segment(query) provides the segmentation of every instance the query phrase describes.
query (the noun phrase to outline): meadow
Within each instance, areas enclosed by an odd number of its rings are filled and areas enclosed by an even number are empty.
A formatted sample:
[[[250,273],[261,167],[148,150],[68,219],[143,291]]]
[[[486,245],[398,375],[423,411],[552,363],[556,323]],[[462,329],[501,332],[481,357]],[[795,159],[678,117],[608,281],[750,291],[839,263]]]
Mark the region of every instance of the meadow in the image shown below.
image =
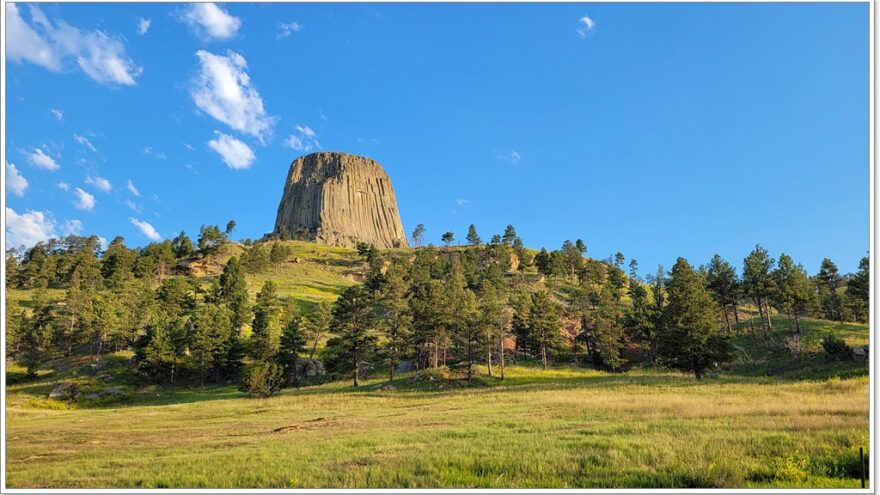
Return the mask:
[[[167,389],[129,384],[131,393],[120,400],[69,405],[44,398],[56,381],[50,372],[35,382],[14,383],[7,388],[7,482],[9,487],[460,487],[805,487],[858,488],[859,480],[858,448],[868,444],[868,380],[865,363],[838,363],[849,370],[861,368],[862,372],[809,380],[722,373],[697,382],[689,375],[652,370],[634,370],[615,374],[563,366],[546,371],[530,366],[508,367],[505,380],[483,374],[471,385],[438,373],[406,373],[393,382],[375,378],[358,388],[339,382],[286,390],[271,399],[250,399],[233,386]],[[88,380],[90,365],[66,370],[66,376]],[[114,366],[125,366],[125,355],[118,355]]]

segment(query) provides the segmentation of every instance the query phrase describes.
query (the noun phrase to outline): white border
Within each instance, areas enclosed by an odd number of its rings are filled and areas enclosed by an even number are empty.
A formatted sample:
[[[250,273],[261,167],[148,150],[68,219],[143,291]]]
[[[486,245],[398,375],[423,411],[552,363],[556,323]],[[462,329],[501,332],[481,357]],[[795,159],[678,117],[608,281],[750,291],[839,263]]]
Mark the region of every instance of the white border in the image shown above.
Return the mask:
[[[0,321],[0,344],[2,355],[0,364],[0,403],[4,412],[0,417],[0,462],[0,493],[151,493],[155,492],[176,493],[361,493],[369,494],[402,493],[438,494],[443,493],[509,493],[526,494],[549,493],[569,494],[578,493],[745,493],[822,493],[850,493],[857,494],[876,493],[870,482],[867,489],[632,489],[228,489],[31,489],[7,488],[6,481],[6,330],[5,320],[6,278],[5,255],[0,260],[0,293],[3,304]],[[875,114],[875,17],[876,13],[874,1],[826,0],[740,0],[728,2],[709,0],[642,0],[638,1],[620,0],[606,0],[602,2],[579,2],[575,0],[556,0],[552,3],[786,3],[868,3],[869,9],[869,172],[869,213],[870,299],[873,303],[869,318],[869,340],[872,351],[875,347],[875,325],[878,306],[876,287],[877,280],[875,250],[876,221],[875,208],[875,141],[876,137]],[[6,3],[15,3],[2,0],[4,7],[0,13],[0,92],[0,159],[5,165],[6,153]],[[875,353],[871,351],[869,381],[869,452],[874,452],[875,438],[875,390],[876,360]],[[379,2],[364,0],[322,0],[321,3],[471,3],[466,1],[437,2],[433,0],[383,0]],[[5,246],[5,223],[6,192],[4,186],[0,192],[0,207],[4,213],[0,218],[0,245]],[[481,3],[540,3],[533,0],[481,0]],[[140,3],[109,0],[89,0],[89,3]],[[872,456],[870,474],[880,465],[877,456]],[[38,0],[24,3],[77,3],[67,0],[52,2]],[[0,171],[0,184],[6,185],[5,166]],[[153,0],[148,3],[183,3],[173,0]],[[225,3],[265,3],[253,1]],[[279,3],[300,3],[296,2],[274,2]]]

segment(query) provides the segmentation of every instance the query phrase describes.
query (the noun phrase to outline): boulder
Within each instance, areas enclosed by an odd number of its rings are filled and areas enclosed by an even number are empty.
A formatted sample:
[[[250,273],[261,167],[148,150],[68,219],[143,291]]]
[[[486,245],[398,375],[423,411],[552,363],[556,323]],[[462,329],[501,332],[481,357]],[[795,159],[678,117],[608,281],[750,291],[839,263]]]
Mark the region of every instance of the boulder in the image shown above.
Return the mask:
[[[854,360],[859,361],[863,361],[868,359],[869,351],[869,346],[865,346],[861,347],[856,347],[851,350],[851,355]]]
[[[318,376],[323,376],[325,372],[323,365],[320,361],[307,358],[297,358],[295,362],[296,371],[297,375],[309,377]]]
[[[396,247],[407,247],[407,237],[404,232],[390,178],[379,163],[361,156],[335,152],[321,152],[300,157],[291,164],[276,217],[274,233],[279,235],[285,232],[291,236],[299,235],[320,243],[354,248],[358,242],[366,242],[380,249]]]
[[[58,400],[71,400],[76,397],[76,392],[77,384],[69,382],[64,382],[55,386],[52,390],[48,395],[48,398]]]

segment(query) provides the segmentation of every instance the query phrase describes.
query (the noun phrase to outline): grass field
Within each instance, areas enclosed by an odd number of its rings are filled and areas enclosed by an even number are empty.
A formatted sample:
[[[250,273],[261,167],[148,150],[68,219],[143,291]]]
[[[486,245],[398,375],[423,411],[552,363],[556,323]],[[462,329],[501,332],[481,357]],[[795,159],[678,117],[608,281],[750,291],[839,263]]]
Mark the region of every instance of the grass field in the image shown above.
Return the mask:
[[[565,367],[544,372],[530,367],[512,367],[504,381],[483,376],[472,386],[451,380],[415,381],[408,374],[390,384],[377,378],[356,389],[340,382],[287,391],[270,399],[248,399],[231,386],[200,389],[139,389],[116,404],[91,404],[68,409],[62,404],[43,399],[52,385],[51,377],[39,382],[10,385],[7,412],[7,481],[10,487],[834,487],[858,487],[858,448],[868,443],[868,377],[808,381],[726,375],[697,382],[690,376],[649,370],[615,374]]]

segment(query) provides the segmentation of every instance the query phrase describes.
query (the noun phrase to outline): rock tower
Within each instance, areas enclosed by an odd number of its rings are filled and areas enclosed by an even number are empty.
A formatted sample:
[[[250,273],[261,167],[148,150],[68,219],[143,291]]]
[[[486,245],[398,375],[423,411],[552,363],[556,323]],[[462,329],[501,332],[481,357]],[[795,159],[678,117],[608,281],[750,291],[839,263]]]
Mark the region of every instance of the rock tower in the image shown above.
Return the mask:
[[[389,177],[380,164],[363,156],[334,152],[319,152],[300,157],[291,164],[276,217],[274,233],[286,232],[292,237],[305,235],[310,239],[324,244],[353,247],[359,242],[371,243],[378,248],[407,247],[407,239],[402,226],[394,192]]]

